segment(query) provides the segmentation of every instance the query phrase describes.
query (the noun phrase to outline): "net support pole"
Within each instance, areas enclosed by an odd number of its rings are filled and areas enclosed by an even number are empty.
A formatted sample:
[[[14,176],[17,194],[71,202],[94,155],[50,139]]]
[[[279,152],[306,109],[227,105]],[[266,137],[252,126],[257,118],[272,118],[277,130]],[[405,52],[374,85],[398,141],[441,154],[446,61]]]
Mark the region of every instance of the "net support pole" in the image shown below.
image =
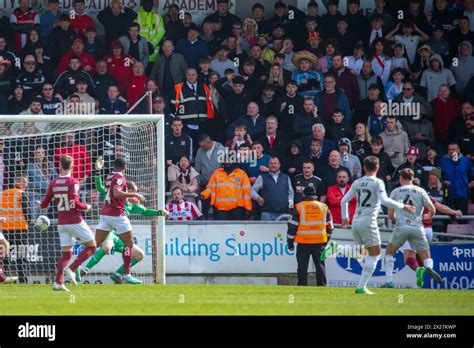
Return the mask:
[[[165,210],[165,191],[166,187],[165,178],[165,153],[164,148],[165,126],[165,118],[161,117],[156,124],[157,133],[156,137],[157,145],[157,173],[156,177],[157,181],[157,189],[158,193],[157,197],[158,201],[158,210]],[[166,273],[165,250],[166,233],[165,232],[165,218],[159,215],[157,223],[157,244],[156,271],[156,279],[159,284],[166,284]],[[150,114],[153,114],[152,103],[152,93],[149,91],[149,98]]]

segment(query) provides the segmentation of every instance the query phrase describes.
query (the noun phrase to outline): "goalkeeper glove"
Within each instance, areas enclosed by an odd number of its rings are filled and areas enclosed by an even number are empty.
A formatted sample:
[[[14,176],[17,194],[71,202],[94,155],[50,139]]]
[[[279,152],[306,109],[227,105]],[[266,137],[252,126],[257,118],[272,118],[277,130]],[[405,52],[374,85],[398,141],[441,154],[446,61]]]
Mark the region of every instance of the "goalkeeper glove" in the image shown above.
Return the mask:
[[[294,249],[294,240],[292,239],[287,239],[288,249],[291,251],[295,250]]]
[[[169,214],[170,213],[166,210],[159,210],[158,212],[158,216],[163,216],[165,219]]]
[[[104,164],[104,160],[103,156],[99,156],[95,162],[95,170],[97,171],[101,171],[103,168]]]

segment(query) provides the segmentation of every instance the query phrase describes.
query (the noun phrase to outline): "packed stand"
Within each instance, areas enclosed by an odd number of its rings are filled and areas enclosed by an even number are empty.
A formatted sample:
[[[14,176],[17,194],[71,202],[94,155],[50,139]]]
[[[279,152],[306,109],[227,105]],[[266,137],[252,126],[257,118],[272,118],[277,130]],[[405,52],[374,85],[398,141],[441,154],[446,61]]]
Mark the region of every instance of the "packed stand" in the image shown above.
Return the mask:
[[[474,1],[433,0],[433,11],[425,11],[426,4],[423,0],[393,1],[375,0],[371,11],[361,11],[359,0],[347,0],[347,13],[340,13],[338,0],[327,0],[327,14],[321,15],[317,2],[309,1],[304,11],[278,1],[271,10],[258,3],[252,6],[250,18],[240,18],[229,12],[228,0],[217,0],[217,11],[208,15],[202,23],[194,23],[190,13],[180,16],[178,5],[170,5],[165,14],[153,10],[153,0],[143,0],[138,12],[123,7],[119,0],[114,0],[96,18],[106,28],[104,37],[97,36],[95,20],[88,15],[83,0],[73,0],[74,13],[60,13],[58,0],[49,0],[48,9],[39,15],[29,5],[29,0],[20,0],[18,8],[8,17],[0,17],[0,114],[55,114],[75,105],[87,105],[90,113],[106,114],[149,113],[149,105],[142,95],[151,91],[153,96],[152,113],[165,113],[166,127],[167,207],[170,212],[169,219],[178,221],[209,218],[224,220],[275,220],[287,213],[301,200],[304,187],[314,186],[320,201],[327,203],[336,223],[340,222],[340,201],[353,180],[363,175],[361,164],[367,155],[377,156],[380,162],[379,176],[390,190],[398,186],[398,170],[412,167],[419,183],[436,200],[467,213],[474,186],[474,59],[472,49],[474,34]],[[13,182],[8,173],[19,171],[26,173],[38,194],[56,174],[57,155],[82,151],[83,170],[74,174],[86,185],[91,174],[91,159],[85,146],[92,145],[110,164],[114,157],[124,153],[119,127],[112,127],[99,137],[105,144],[96,144],[97,134],[68,134],[55,142],[57,149],[47,143],[31,144],[24,140],[0,140],[0,169],[4,188]],[[44,130],[45,125],[36,123],[10,128],[0,125],[1,135],[33,134]],[[349,207],[353,215],[356,204],[354,200]]]

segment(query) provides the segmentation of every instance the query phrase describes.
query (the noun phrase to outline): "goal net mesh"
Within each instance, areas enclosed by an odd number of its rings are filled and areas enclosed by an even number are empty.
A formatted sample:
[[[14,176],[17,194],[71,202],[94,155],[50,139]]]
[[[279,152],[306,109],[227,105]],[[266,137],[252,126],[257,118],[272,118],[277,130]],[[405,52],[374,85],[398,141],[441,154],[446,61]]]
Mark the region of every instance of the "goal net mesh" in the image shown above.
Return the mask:
[[[24,225],[11,223],[0,224],[4,236],[10,243],[9,256],[3,259],[5,276],[19,276],[20,282],[37,283],[52,283],[54,279],[56,263],[61,254],[57,229],[57,210],[53,201],[47,210],[40,211],[37,202],[43,199],[50,181],[59,174],[58,161],[61,154],[68,154],[73,156],[75,160],[73,176],[81,181],[81,201],[85,201],[92,206],[91,212],[82,214],[91,229],[95,231],[104,199],[99,192],[95,182],[97,177],[101,177],[105,183],[105,176],[113,170],[113,162],[116,157],[125,157],[127,161],[126,181],[134,181],[138,187],[138,192],[144,195],[147,201],[144,205],[151,209],[157,209],[158,196],[157,179],[157,122],[104,123],[87,121],[78,123],[0,123],[0,179],[2,196],[9,190],[16,188],[24,191],[18,199],[10,203],[2,202],[0,216],[8,216],[10,222],[18,218],[17,214],[24,215],[28,223],[28,230],[24,230]],[[135,244],[143,251],[144,256],[142,260],[132,267],[132,274],[146,283],[154,282],[156,251],[154,247],[157,229],[156,217],[131,214],[129,217],[132,224]],[[122,265],[121,245],[117,238],[111,238],[112,249],[89,270],[89,274],[82,277],[81,283],[112,283],[110,275]],[[34,222],[39,215],[47,215],[52,222],[48,231],[40,232],[34,228]],[[95,161],[100,157],[104,158],[104,165],[101,171],[95,170]],[[73,261],[83,247],[76,243],[73,253]],[[26,187],[22,187],[21,177],[27,178]],[[82,269],[87,266],[89,260],[83,264]]]

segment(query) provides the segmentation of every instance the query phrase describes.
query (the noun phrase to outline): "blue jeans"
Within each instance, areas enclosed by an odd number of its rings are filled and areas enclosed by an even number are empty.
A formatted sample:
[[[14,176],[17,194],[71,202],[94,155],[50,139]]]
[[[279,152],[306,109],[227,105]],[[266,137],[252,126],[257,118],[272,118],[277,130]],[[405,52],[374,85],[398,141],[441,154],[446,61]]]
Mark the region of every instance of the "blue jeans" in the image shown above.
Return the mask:
[[[261,221],[274,221],[283,213],[267,212],[262,212],[261,215]]]

